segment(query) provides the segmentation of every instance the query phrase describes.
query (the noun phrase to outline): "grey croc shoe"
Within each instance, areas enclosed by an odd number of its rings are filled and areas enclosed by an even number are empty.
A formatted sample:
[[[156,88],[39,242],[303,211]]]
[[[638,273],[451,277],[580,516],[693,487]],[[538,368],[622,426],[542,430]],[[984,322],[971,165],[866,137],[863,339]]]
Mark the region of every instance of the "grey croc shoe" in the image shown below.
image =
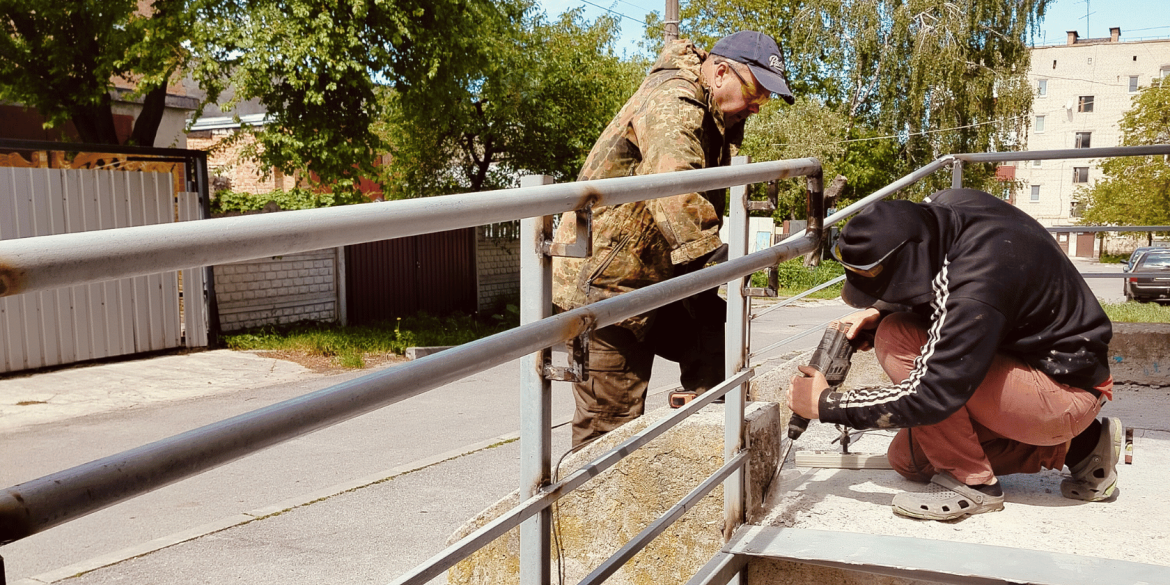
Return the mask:
[[[1114,494],[1117,480],[1117,467],[1123,444],[1123,427],[1119,418],[1109,417],[1102,420],[1101,436],[1096,447],[1085,459],[1074,466],[1068,466],[1073,476],[1062,481],[1061,488],[1062,495],[1067,498],[1094,502],[1108,499]]]
[[[1002,510],[1004,506],[1004,495],[994,496],[983,493],[960,482],[947,472],[941,472],[932,478],[928,491],[924,492],[904,492],[895,496],[892,503],[893,510],[896,514],[908,517],[930,520],[953,520],[968,515]]]

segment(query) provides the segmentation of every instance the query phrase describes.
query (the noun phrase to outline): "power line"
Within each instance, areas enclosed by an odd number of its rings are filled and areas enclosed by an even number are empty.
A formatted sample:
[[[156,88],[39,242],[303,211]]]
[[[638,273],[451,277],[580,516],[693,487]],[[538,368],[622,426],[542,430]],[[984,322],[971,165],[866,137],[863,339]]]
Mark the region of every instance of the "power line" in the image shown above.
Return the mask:
[[[949,131],[976,127],[984,125],[993,124],[1026,118],[1028,116],[1022,116],[1014,118],[1009,118],[1005,120],[994,120],[955,127],[931,130],[909,133],[901,133],[893,135],[841,140],[826,144],[839,144],[866,141],[879,140],[915,136],[920,136]],[[777,147],[788,146],[785,144],[772,144]]]
[[[606,11],[638,23],[642,24],[643,26],[647,26],[645,22],[627,15],[594,3],[587,0],[580,0],[584,3]]]

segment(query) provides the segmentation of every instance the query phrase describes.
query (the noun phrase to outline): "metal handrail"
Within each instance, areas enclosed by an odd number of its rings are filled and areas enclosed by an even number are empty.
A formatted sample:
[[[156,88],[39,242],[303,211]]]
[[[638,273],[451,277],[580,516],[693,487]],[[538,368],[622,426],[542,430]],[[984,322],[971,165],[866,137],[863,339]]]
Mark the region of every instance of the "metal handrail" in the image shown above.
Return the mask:
[[[0,544],[13,541],[228,462],[255,451],[408,398],[494,365],[544,349],[598,327],[603,327],[725,283],[816,248],[815,238],[805,238],[631,293],[573,310],[388,370],[379,372],[8,488],[0,493]],[[199,259],[253,257],[257,252],[232,249],[251,241],[268,253],[289,252],[252,234],[230,236],[225,230],[254,229],[271,237],[272,230],[302,226],[289,237],[313,240],[312,245],[297,244],[297,250],[362,241],[373,227],[380,238],[472,225],[503,216],[476,212],[467,218],[452,209],[478,209],[493,202],[507,208],[512,216],[530,217],[598,203],[608,204],[637,199],[621,189],[664,196],[820,170],[816,159],[798,159],[649,176],[605,180],[403,202],[391,205],[367,205],[201,221],[12,240],[0,242],[0,273],[16,274],[24,292],[178,268],[188,263],[173,254],[178,242],[203,242],[207,247],[193,252]],[[80,265],[92,261],[95,248],[111,254],[114,267],[95,272]],[[164,237],[167,253],[153,254],[143,237]],[[127,265],[131,257],[150,266]],[[407,210],[397,214],[382,211],[397,207]],[[366,215],[353,212],[371,209]]]
[[[0,297],[187,268],[213,265],[476,226],[487,223],[558,214],[588,207],[605,206],[811,174],[821,169],[818,160],[807,158],[643,176],[607,179],[370,204],[282,212],[19,239],[0,241]]]
[[[457,228],[510,219],[536,217],[585,208],[820,173],[816,159],[797,159],[674,173],[545,186],[399,202],[392,205],[354,206],[33,238],[0,242],[0,296],[29,292],[195,266],[227,262]],[[403,365],[248,413],[4,490],[0,495],[0,543],[10,542],[227,462],[263,448],[408,398],[498,363],[524,356],[592,330],[737,279],[792,257],[813,251],[819,244],[819,233],[796,234],[770,248],[712,267],[564,313]],[[949,165],[961,185],[961,161],[978,162],[1059,158],[1072,151],[1077,157],[1170,154],[1170,146],[945,156],[824,219],[825,227]],[[727,402],[743,404],[740,385],[750,370],[730,374],[722,391],[738,395]],[[538,496],[550,502],[572,488],[563,484]],[[695,410],[716,397],[712,393],[694,402]],[[584,471],[565,480],[583,481],[592,476]],[[531,514],[548,507],[537,504]],[[733,476],[738,468],[721,471]]]
[[[546,509],[557,500],[615,464],[632,452],[661,435],[681,421],[697,412],[748,379],[754,374],[754,370],[746,370],[735,376],[731,377],[665,418],[654,423],[574,472],[559,482],[542,489],[539,493],[502,514],[492,521],[468,535],[392,582],[392,585],[422,585],[475,551],[541,510]]]

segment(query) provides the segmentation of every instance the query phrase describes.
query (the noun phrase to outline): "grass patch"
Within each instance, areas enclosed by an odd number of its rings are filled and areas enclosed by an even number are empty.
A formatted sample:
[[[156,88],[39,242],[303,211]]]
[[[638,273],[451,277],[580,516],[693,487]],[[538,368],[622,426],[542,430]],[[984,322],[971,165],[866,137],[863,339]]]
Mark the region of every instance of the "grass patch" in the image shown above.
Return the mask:
[[[779,264],[778,269],[779,284],[778,297],[791,297],[844,274],[844,269],[839,263],[833,260],[825,259],[818,267],[808,268],[803,267],[803,257],[798,257]],[[805,298],[830,299],[840,296],[842,284],[838,283],[810,295]],[[751,287],[767,287],[767,277],[765,272],[758,272],[753,274]]]
[[[1170,323],[1170,306],[1153,303],[1143,303],[1131,301],[1122,303],[1111,303],[1101,305],[1112,322],[1140,323]]]
[[[1120,254],[1115,254],[1104,252],[1101,253],[1098,259],[1099,263],[1104,264],[1118,264],[1129,259],[1132,254],[1132,251]]]
[[[421,313],[413,317],[400,318],[395,321],[348,327],[326,323],[301,323],[283,327],[267,326],[223,337],[228,349],[248,350],[291,351],[330,358],[343,368],[363,368],[368,355],[403,354],[408,347],[453,346],[476,340],[518,326],[518,309],[513,305],[509,305],[504,315],[497,315],[487,322],[462,314],[439,317]]]

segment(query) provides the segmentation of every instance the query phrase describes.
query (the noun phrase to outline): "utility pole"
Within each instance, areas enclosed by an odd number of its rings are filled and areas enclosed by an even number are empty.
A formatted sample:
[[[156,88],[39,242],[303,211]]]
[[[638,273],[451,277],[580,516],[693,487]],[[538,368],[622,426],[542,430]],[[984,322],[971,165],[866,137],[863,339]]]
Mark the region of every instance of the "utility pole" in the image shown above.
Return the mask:
[[[666,0],[665,7],[664,30],[664,40],[668,43],[679,38],[679,4],[678,0]]]

